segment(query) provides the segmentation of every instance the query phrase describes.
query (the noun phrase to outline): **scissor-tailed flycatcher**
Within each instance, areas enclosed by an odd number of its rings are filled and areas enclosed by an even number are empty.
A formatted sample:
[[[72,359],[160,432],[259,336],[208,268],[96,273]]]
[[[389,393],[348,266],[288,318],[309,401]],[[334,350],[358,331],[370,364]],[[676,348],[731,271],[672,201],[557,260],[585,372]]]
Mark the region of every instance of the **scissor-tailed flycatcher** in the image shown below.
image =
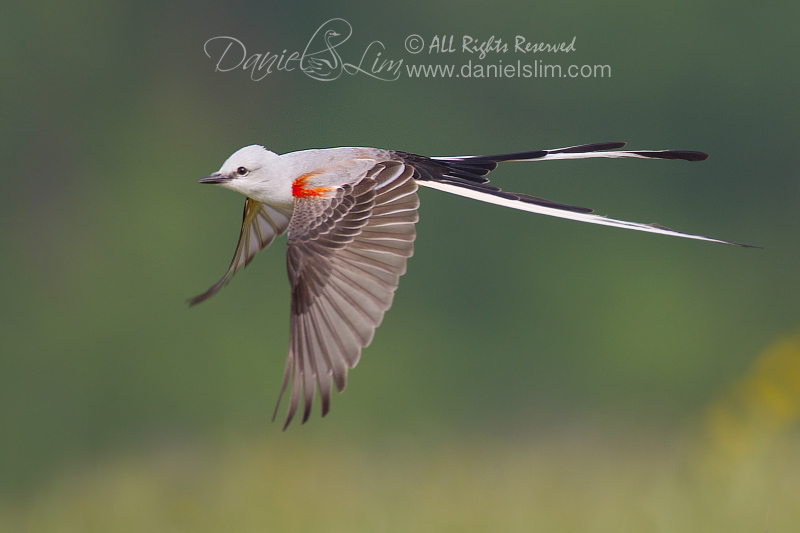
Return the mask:
[[[596,158],[630,158],[704,160],[708,154],[694,151],[616,151],[626,143],[612,142],[536,151],[485,156],[427,157],[398,151],[349,147],[306,150],[279,155],[255,145],[239,149],[213,174],[198,181],[219,185],[247,195],[240,235],[233,259],[224,277],[204,293],[190,300],[190,306],[209,298],[277,236],[288,230],[287,264],[291,288],[290,347],[278,404],[291,380],[290,402],[284,429],[289,425],[299,407],[301,391],[304,399],[303,423],[309,418],[316,387],[320,390],[322,417],[328,412],[333,384],[340,393],[345,387],[348,370],[358,363],[362,348],[368,345],[391,304],[400,276],[405,272],[407,258],[412,255],[419,202],[416,192],[419,185],[507,207],[585,222],[728,244],[746,245],[679,232],[661,226],[616,220],[593,214],[591,209],[567,205],[524,194],[507,192],[488,184],[487,174],[501,162]]]

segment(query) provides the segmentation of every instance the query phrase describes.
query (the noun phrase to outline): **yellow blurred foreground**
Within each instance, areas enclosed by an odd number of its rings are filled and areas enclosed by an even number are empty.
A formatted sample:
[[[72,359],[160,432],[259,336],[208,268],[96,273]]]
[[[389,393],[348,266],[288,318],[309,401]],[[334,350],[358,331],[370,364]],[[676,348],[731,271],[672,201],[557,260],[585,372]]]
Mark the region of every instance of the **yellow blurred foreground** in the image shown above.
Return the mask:
[[[268,437],[231,439],[212,450],[201,450],[186,444],[172,444],[104,460],[63,473],[23,501],[6,502],[0,510],[0,530],[12,532],[121,532],[131,531],[254,532],[506,531],[711,532],[796,531],[800,521],[800,461],[797,438],[784,437],[722,472],[703,467],[704,453],[686,439],[638,437],[629,433],[610,440],[595,434],[563,433],[559,436],[506,442],[441,438],[429,447],[423,447],[424,434],[411,441],[360,446],[341,438],[311,444],[304,441],[302,430],[283,434],[276,432]]]

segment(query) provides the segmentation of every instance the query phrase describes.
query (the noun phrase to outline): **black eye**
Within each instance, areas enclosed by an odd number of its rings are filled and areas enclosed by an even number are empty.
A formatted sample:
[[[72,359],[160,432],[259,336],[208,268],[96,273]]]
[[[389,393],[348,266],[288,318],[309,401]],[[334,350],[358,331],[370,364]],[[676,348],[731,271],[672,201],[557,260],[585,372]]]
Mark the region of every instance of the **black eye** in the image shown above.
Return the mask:
[[[244,176],[249,173],[248,169],[242,166],[242,167],[237,168],[236,173],[240,176]]]

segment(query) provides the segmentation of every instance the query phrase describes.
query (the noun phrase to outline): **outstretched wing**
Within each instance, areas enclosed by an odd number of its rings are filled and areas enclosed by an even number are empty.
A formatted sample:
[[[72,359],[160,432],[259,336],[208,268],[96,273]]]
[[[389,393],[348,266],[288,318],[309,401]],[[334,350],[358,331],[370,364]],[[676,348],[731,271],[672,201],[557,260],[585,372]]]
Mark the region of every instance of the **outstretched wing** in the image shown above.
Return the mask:
[[[270,206],[254,200],[247,197],[244,208],[242,225],[238,242],[233,258],[225,275],[215,284],[205,292],[187,301],[190,306],[202,302],[218,292],[238,270],[247,266],[257,252],[269,246],[275,237],[285,232],[288,227],[292,215],[291,211]]]
[[[353,368],[359,360],[362,348],[371,342],[374,332],[391,304],[400,276],[405,272],[407,258],[412,255],[419,202],[413,167],[396,161],[377,164],[359,181],[339,187],[332,195],[297,197],[289,231],[287,263],[291,287],[290,347],[276,413],[285,390],[291,382],[290,402],[284,430],[297,412],[302,392],[304,406],[303,423],[309,418],[316,387],[320,390],[322,416],[328,413],[333,384],[340,393],[345,388],[348,369]]]

